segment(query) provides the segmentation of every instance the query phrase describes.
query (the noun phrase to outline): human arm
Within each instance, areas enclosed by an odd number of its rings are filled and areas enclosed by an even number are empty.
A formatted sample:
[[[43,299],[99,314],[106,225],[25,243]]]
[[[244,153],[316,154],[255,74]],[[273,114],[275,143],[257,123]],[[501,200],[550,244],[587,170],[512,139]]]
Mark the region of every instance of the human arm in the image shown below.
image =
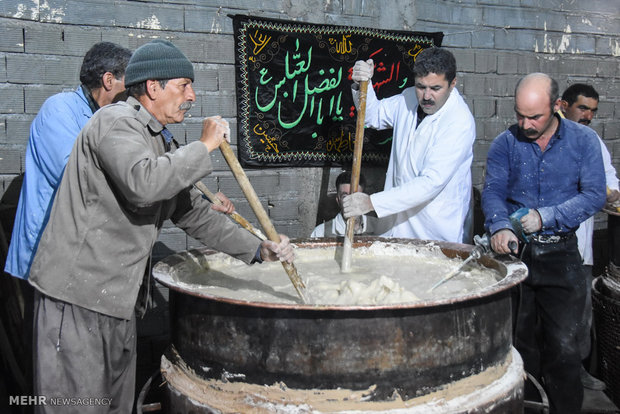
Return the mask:
[[[190,236],[208,247],[228,254],[245,262],[250,263],[260,258],[261,240],[240,226],[236,224],[225,215],[214,210],[211,203],[204,198],[202,194],[193,189],[187,189],[180,192],[175,199],[176,203],[175,208],[170,217],[171,221]]]
[[[103,118],[98,124],[103,126],[96,131],[89,131],[88,139],[90,147],[95,149],[97,161],[115,185],[116,191],[120,192],[130,205],[137,209],[147,207],[161,201],[171,199],[180,191],[190,186],[201,179],[212,171],[211,159],[207,145],[198,140],[181,147],[173,152],[165,152],[161,136],[152,132],[162,129],[144,107],[128,105],[123,103],[104,108],[97,114]],[[218,141],[222,142],[224,129],[220,129]]]
[[[374,64],[372,59],[365,61],[357,61],[354,66],[352,76],[353,82],[351,87],[352,91],[352,95],[355,107],[359,108],[360,93],[359,86],[359,82],[364,81],[369,81],[366,98],[365,126],[379,130],[391,128],[393,124],[395,111],[398,107],[398,103],[403,99],[399,94],[379,101],[371,82],[371,78],[374,70]]]
[[[509,205],[507,201],[511,169],[510,158],[510,146],[509,141],[513,138],[507,131],[499,135],[492,143],[487,154],[487,160],[485,170],[485,180],[482,193],[481,204],[485,219],[485,228],[488,233],[492,235],[504,229],[511,230],[512,226],[510,221],[509,216],[516,208]],[[505,248],[507,248],[507,240],[506,244],[502,243]]]
[[[614,193],[618,194],[619,186],[619,181],[616,174],[616,170],[613,165],[611,160],[611,156],[605,144],[601,138],[597,136],[599,141],[604,167],[606,182],[607,187]]]
[[[542,221],[542,231],[560,233],[573,231],[584,221],[602,208],[605,202],[605,178],[601,150],[596,135],[593,131],[586,128],[586,132],[581,131],[572,141],[567,139],[567,143],[578,143],[571,146],[566,146],[557,154],[556,165],[557,172],[548,183],[541,183],[541,192],[554,192],[546,196],[546,200],[552,200],[559,197],[557,201],[544,206],[536,207]],[[524,206],[531,208],[535,206]]]
[[[606,200],[609,205],[615,206],[620,200],[619,182],[616,175],[616,171],[611,161],[611,157],[607,148],[603,141],[599,135],[599,142],[601,147],[602,155],[604,166],[607,189],[607,200]]]
[[[455,182],[459,180],[466,181],[466,177],[470,177],[470,168],[473,157],[473,143],[475,139],[475,123],[464,103],[456,108],[442,108],[443,113],[432,115],[436,118],[425,119],[412,138],[409,124],[395,125],[390,166],[392,173],[388,172],[388,177],[384,191],[372,194],[370,198],[378,217],[383,217],[433,202],[437,204],[462,202],[459,197]],[[451,181],[450,192],[443,191]],[[467,186],[471,186],[470,180]]]

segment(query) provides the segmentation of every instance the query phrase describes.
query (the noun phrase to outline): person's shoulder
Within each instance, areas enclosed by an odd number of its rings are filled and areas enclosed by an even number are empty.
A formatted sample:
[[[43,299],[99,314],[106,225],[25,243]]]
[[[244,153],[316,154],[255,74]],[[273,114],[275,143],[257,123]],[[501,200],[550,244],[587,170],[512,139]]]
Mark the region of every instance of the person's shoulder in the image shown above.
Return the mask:
[[[504,145],[514,144],[517,140],[518,132],[518,125],[514,124],[508,128],[498,134],[492,141],[491,146]]]
[[[600,145],[599,140],[600,139],[596,131],[589,127],[570,120],[565,119],[561,119],[561,124],[560,135],[572,140],[577,144],[592,145]]]
[[[53,112],[57,112],[60,108],[64,107],[89,106],[85,100],[77,91],[73,90],[74,91],[65,91],[57,93],[47,98],[42,105],[39,112],[44,112],[48,111]]]
[[[445,115],[461,120],[465,119],[473,123],[474,122],[474,118],[468,105],[464,98],[460,93],[456,87],[451,91],[449,98],[445,103],[443,108]]]
[[[93,117],[99,120],[99,122],[109,122],[112,120],[116,121],[125,119],[130,118],[132,119],[136,117],[138,110],[125,101],[121,101],[114,103],[110,104],[103,107],[98,110]]]
[[[75,91],[64,91],[51,96],[44,101],[38,112],[33,124],[42,127],[51,123],[63,123],[77,121],[83,114],[87,119],[92,113],[86,101]]]

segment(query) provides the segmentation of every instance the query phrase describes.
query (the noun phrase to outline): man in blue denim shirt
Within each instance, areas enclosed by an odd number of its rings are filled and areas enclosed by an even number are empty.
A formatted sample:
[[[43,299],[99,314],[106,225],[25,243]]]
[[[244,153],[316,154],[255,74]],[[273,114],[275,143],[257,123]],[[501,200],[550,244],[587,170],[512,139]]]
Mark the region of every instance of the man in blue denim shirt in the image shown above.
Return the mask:
[[[519,208],[530,209],[519,221],[530,240],[523,248],[521,256],[529,271],[529,276],[522,284],[516,324],[515,346],[523,358],[526,371],[543,382],[550,401],[552,413],[580,413],[583,391],[579,375],[581,360],[577,338],[582,313],[585,305],[586,281],[574,233],[580,223],[598,211],[605,203],[605,178],[600,146],[594,130],[562,119],[554,113],[559,104],[558,84],[546,74],[535,73],[526,76],[518,82],[515,92],[515,108],[517,123],[499,135],[489,148],[482,202],[486,229],[491,235],[491,247],[499,254],[510,253],[509,243],[518,239],[512,228],[509,216]]]

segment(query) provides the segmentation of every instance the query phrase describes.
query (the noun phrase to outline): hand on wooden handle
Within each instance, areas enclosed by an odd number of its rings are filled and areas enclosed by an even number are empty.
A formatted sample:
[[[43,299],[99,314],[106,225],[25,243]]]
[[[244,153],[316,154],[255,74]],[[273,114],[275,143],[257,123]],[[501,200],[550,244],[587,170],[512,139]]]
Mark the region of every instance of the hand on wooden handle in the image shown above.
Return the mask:
[[[293,247],[290,243],[289,239],[286,235],[280,234],[280,244],[270,240],[264,240],[261,244],[261,258],[265,261],[274,261],[278,260],[282,262],[293,263],[295,256]]]
[[[221,192],[215,194],[214,200],[212,200],[212,209],[226,214],[232,214],[235,210],[234,205],[230,199]],[[219,200],[219,203],[216,201],[215,200]]]
[[[207,146],[208,151],[210,152],[219,147],[223,141],[230,141],[230,128],[228,122],[220,116],[214,116],[204,119],[200,141]]]

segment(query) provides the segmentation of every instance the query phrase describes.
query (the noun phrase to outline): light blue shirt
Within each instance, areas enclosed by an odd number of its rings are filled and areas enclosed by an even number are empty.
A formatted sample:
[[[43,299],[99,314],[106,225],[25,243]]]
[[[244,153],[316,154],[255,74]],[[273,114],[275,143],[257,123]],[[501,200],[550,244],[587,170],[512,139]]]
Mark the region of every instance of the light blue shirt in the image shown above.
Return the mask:
[[[5,267],[6,273],[27,280],[35,252],[44,228],[48,221],[53,198],[61,180],[64,169],[78,134],[93,114],[82,87],[78,87],[75,91],[56,94],[46,100],[31,125],[25,161],[25,173],[18,203],[12,235]]]

